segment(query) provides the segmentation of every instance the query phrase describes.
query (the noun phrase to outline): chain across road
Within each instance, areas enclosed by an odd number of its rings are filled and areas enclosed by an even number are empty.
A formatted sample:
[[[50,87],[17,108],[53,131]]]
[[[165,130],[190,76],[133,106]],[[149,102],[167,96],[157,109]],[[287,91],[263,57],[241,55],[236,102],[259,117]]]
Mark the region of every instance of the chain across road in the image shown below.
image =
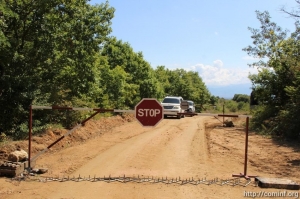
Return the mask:
[[[92,182],[103,182],[110,183],[114,182],[125,183],[153,183],[172,184],[185,185],[189,184],[194,185],[198,185],[202,184],[207,185],[213,185],[213,184],[222,186],[224,185],[237,186],[241,186],[245,187],[254,182],[249,179],[249,180],[242,178],[236,178],[221,180],[223,179],[216,178],[209,180],[205,178],[199,179],[200,178],[194,179],[195,178],[181,179],[180,177],[176,178],[160,177],[131,177],[124,176],[114,177],[109,176],[107,177],[95,177],[97,176],[91,177],[92,176],[84,177],[79,176],[77,177],[50,177],[40,176],[23,176],[12,178],[8,181],[15,183],[15,182],[28,181],[45,182],[43,183],[50,182],[71,182],[69,181],[78,182],[83,182],[87,181]]]

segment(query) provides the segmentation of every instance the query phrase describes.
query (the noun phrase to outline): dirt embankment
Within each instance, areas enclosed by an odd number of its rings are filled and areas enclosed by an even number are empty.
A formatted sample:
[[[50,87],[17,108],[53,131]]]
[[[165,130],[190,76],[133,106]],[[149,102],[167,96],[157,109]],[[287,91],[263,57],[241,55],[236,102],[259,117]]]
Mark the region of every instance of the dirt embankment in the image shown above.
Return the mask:
[[[106,118],[104,117],[98,120],[91,120],[85,124],[85,126],[77,130],[73,133],[71,135],[67,136],[61,141],[56,144],[51,148],[51,152],[59,151],[59,150],[80,144],[81,144],[89,140],[93,139],[106,133],[112,131],[112,129],[116,127],[135,120],[134,115],[125,114],[121,116],[119,115],[115,116]],[[31,146],[32,144],[31,149],[32,155],[44,149],[61,137],[69,130],[65,129],[49,129],[43,134],[35,136],[33,131]],[[8,156],[10,152],[17,150],[19,148],[28,151],[28,147],[29,143],[27,139],[22,141],[8,141],[1,143],[0,148],[0,161],[6,161]]]

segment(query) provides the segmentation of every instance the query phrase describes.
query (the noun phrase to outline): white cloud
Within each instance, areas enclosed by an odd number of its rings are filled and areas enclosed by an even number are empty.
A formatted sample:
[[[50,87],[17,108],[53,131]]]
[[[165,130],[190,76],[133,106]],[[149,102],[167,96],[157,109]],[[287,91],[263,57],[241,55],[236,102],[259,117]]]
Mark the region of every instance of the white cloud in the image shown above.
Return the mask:
[[[226,68],[221,60],[215,60],[212,65],[197,64],[189,67],[189,70],[196,71],[200,74],[199,75],[205,83],[206,85],[219,86],[223,86],[241,84],[250,83],[250,79],[249,81],[248,76],[251,72],[251,74],[257,73],[257,69],[246,66],[243,69],[239,68]]]
[[[223,62],[220,60],[216,60],[214,61],[213,62],[213,66],[220,68],[223,66]]]

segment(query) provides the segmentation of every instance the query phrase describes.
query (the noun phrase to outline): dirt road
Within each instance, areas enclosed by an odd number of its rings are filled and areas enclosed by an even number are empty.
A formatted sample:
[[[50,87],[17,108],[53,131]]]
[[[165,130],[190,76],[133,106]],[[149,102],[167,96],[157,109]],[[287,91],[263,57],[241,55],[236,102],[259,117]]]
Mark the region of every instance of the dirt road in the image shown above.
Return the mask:
[[[229,129],[219,128],[220,122],[210,117],[197,116],[180,119],[165,119],[154,128],[145,128],[136,122],[126,123],[79,145],[72,146],[43,155],[37,162],[37,166],[49,168],[48,176],[56,177],[69,176],[94,176],[98,177],[109,176],[124,176],[164,178],[199,179],[212,179],[216,178],[223,179],[232,178],[231,174],[242,172],[244,160],[244,130],[243,126]],[[64,182],[49,182],[45,183],[33,181],[13,183],[1,178],[0,182],[3,186],[0,190],[0,198],[22,198],[30,196],[30,198],[128,198],[244,198],[245,192],[258,192],[262,190],[252,183],[246,187],[225,185],[207,185],[203,184],[195,185],[190,184],[182,185],[174,183],[169,184],[159,183],[143,183],[129,182],[125,183],[115,182],[74,182],[70,181]],[[300,165],[292,165],[284,174],[279,164],[274,173],[272,165],[272,158],[274,161],[274,155],[264,154],[264,170],[257,157],[258,153],[268,153],[267,150],[262,151],[262,146],[271,140],[260,141],[260,147],[254,143],[258,140],[263,138],[252,135],[249,139],[252,158],[249,165],[248,173],[270,177],[290,177],[294,180],[299,180],[299,171]],[[300,160],[299,152],[291,147],[282,148],[282,152],[278,157],[278,161],[282,161],[286,153],[295,160]],[[274,189],[268,189],[268,191],[279,191]]]

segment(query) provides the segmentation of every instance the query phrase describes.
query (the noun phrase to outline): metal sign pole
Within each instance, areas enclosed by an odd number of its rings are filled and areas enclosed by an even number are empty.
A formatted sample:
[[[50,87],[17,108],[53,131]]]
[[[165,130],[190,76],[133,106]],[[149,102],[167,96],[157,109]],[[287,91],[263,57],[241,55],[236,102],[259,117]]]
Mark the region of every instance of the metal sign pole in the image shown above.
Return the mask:
[[[248,152],[248,135],[249,129],[248,131],[249,127],[249,117],[247,117],[246,120],[246,129],[245,144],[245,153],[244,168],[244,176],[247,176],[247,168]]]
[[[29,108],[29,133],[28,144],[29,142],[28,147],[28,167],[30,171],[31,168],[31,160],[30,162],[31,156],[31,145],[32,129],[32,105],[30,105]]]
[[[245,143],[245,149],[244,166],[244,173],[242,174],[243,173],[238,174],[234,174],[231,176],[236,177],[243,177],[249,180],[250,178],[254,178],[258,176],[248,176],[247,173],[247,169],[248,153],[248,144],[249,128],[249,117],[246,117],[246,122]]]

